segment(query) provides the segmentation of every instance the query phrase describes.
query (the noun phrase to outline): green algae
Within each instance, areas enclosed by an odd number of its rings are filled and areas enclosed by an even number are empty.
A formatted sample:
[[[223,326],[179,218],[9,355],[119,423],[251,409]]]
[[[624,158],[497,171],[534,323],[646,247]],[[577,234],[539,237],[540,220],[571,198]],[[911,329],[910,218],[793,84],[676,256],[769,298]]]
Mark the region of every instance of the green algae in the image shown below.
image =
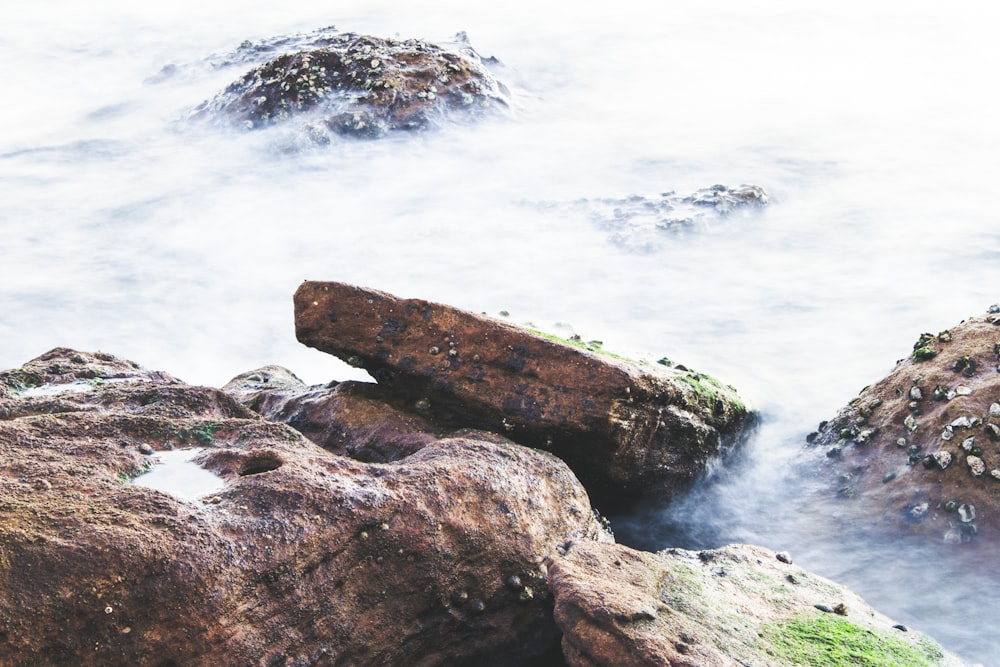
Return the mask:
[[[525,328],[535,335],[546,340],[578,349],[600,354],[631,363],[636,364],[641,362],[603,349],[603,342],[595,340],[585,342],[579,336],[575,336],[568,339],[530,327]]]
[[[764,635],[771,645],[771,650],[775,656],[791,664],[813,667],[929,667],[940,665],[944,656],[940,648],[931,640],[923,637],[916,645],[886,633],[859,626],[843,618],[825,613],[814,617],[799,617],[789,622],[773,624],[766,628]]]

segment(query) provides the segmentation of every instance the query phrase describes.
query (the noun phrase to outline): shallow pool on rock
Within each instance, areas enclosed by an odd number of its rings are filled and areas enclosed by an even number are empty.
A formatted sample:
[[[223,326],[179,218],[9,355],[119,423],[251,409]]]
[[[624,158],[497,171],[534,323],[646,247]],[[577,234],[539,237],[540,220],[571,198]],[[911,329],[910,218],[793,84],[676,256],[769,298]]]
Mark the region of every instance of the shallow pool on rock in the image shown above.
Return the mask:
[[[136,485],[166,492],[183,499],[193,499],[219,491],[225,486],[225,480],[203,468],[194,459],[206,448],[186,448],[164,451],[159,451],[152,455],[155,462],[149,471],[136,477],[132,481]]]

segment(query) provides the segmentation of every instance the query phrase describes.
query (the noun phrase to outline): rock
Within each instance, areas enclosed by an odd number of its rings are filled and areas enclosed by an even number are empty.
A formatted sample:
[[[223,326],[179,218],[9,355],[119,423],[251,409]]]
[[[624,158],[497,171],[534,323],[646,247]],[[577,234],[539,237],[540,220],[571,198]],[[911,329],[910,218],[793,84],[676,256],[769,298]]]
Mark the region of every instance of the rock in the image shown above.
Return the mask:
[[[316,141],[330,141],[327,132],[363,137],[377,137],[393,130],[416,130],[435,126],[451,116],[474,117],[497,113],[509,108],[507,88],[495,78],[461,32],[450,45],[440,46],[418,39],[399,40],[345,33],[332,28],[310,34],[272,40],[261,44],[245,43],[229,62],[258,62],[262,56],[270,59],[251,70],[195,111],[195,116],[221,117],[244,128],[261,128],[297,117],[303,120]]]
[[[247,373],[230,381],[222,390],[238,396],[243,404],[269,420],[288,424],[312,441],[331,452],[368,462],[388,462],[400,460],[454,430],[441,427],[413,412],[407,412],[401,402],[383,387],[374,384],[350,381],[317,386],[307,386],[287,370],[271,366]],[[268,382],[254,382],[253,378],[273,378],[292,378],[296,381],[276,385],[273,379]]]
[[[521,447],[490,434],[437,439],[409,457],[390,464],[367,464],[328,453],[286,425],[267,422],[221,390],[192,386],[113,357],[59,349],[0,376],[0,660],[0,664],[134,665],[138,664],[317,665],[340,664],[522,664],[532,655],[543,653],[557,639],[543,561],[568,540],[610,539],[593,515],[586,493],[565,465],[550,454]],[[190,465],[200,474],[215,473],[223,488],[190,500],[130,482],[153,464],[139,449],[144,442],[158,452],[194,445],[202,447]],[[104,379],[77,387],[80,378]]]
[[[921,334],[911,354],[899,362],[887,377],[865,389],[814,437],[809,447],[841,447],[840,458],[818,462],[830,484],[828,491],[833,493],[838,477],[846,471],[853,472],[854,499],[838,508],[854,526],[867,526],[881,534],[905,533],[923,535],[934,542],[958,543],[981,542],[986,549],[1000,541],[1000,483],[985,471],[1000,468],[1000,452],[992,442],[1000,427],[995,405],[1000,394],[1000,374],[995,370],[1000,359],[1000,333],[988,316],[973,317],[937,335]],[[955,508],[963,504],[979,509],[973,525],[956,517]],[[868,429],[875,433],[862,445],[857,436]],[[926,508],[915,522],[913,512],[916,507]],[[891,483],[882,483],[883,477],[894,473]],[[956,539],[958,525],[961,539]]]
[[[730,186],[719,184],[686,194],[671,191],[651,196],[636,194],[625,197],[609,197],[577,200],[572,202],[544,202],[539,205],[543,210],[556,212],[573,217],[585,217],[610,235],[611,241],[630,250],[647,251],[656,250],[665,238],[705,228],[740,213],[749,213],[769,205],[770,197],[762,187],[755,185]]]
[[[779,561],[773,552],[758,546],[736,545],[700,552],[671,549],[656,554],[636,551],[620,545],[577,542],[548,561],[549,584],[555,598],[555,618],[563,634],[563,652],[572,667],[620,667],[662,665],[681,667],[765,665],[773,667],[840,664],[963,665],[921,633],[900,630],[897,623],[876,611],[853,592],[797,566]]]
[[[418,299],[402,299],[381,292],[339,283],[306,281],[294,295],[296,330],[299,341],[363,367],[390,392],[409,401],[409,407],[437,423],[495,431],[525,445],[547,449],[564,459],[592,492],[611,491],[616,497],[645,496],[668,497],[689,486],[703,472],[709,460],[726,451],[752,423],[752,415],[733,389],[695,371],[658,365],[643,365],[586,349],[490,318]]]

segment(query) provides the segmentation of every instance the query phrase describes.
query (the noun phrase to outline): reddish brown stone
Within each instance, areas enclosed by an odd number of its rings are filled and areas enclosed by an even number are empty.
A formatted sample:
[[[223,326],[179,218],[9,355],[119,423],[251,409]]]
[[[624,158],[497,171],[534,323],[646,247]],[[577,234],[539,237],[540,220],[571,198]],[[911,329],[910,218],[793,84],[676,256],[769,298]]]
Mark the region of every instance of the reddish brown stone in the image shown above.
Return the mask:
[[[992,549],[1000,542],[1000,445],[994,435],[1000,427],[1000,314],[992,313],[967,320],[940,334],[925,334],[886,378],[866,388],[810,439],[813,447],[826,454],[821,467],[830,484],[820,503],[835,495],[841,499],[836,512],[848,518],[853,525],[875,530],[884,535],[909,534],[926,536],[933,542],[981,544]]]
[[[0,665],[276,665],[521,664],[557,639],[542,561],[567,539],[605,538],[593,516],[586,493],[563,463],[547,453],[522,448],[492,436],[440,439],[396,464],[366,464],[330,454],[287,426],[266,422],[220,390],[189,386],[110,357],[56,350],[0,378]],[[205,447],[195,461],[223,478],[224,489],[191,501],[129,483],[151,460],[141,452],[193,444]],[[128,380],[98,382],[52,395],[24,389],[53,375],[65,378],[64,367],[77,377],[128,373]]]
[[[379,385],[352,381],[308,387],[286,369],[270,366],[240,375],[222,388],[226,392],[240,397],[242,403],[269,420],[288,424],[317,444],[334,453],[369,462],[389,462],[405,458],[452,430],[434,424],[415,413],[406,411],[395,396]]]
[[[617,496],[644,495],[669,496],[691,484],[710,460],[740,435],[750,421],[748,411],[733,390],[702,374],[655,365],[642,365],[558,342],[491,318],[417,299],[402,299],[381,292],[334,282],[305,282],[295,294],[296,332],[300,341],[364,368],[395,395],[409,397],[409,407],[438,422],[496,431],[524,444],[548,449],[567,461],[581,479],[596,490],[613,491]]]

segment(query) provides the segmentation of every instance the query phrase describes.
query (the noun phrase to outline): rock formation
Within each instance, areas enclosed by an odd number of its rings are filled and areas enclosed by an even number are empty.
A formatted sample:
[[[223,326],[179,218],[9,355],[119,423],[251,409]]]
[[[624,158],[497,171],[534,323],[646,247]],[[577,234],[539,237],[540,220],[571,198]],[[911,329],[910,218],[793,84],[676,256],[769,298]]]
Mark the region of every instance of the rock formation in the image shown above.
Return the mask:
[[[977,542],[996,546],[1000,534],[1000,307],[993,307],[988,314],[967,320],[949,330],[921,335],[906,358],[901,360],[887,377],[861,391],[860,395],[808,438],[812,446],[825,453],[824,473],[829,480],[828,497],[836,495],[842,499],[840,510],[854,522],[886,532],[925,535],[933,541],[950,543]]]
[[[378,137],[389,131],[424,129],[438,124],[448,116],[473,117],[501,112],[508,107],[508,93],[461,33],[453,44],[443,47],[418,39],[396,40],[340,32],[330,28],[310,35],[274,40],[261,44],[247,43],[230,61],[246,62],[263,55],[270,60],[255,67],[196,110],[195,116],[208,115],[225,118],[247,128],[260,128],[297,117],[305,120],[315,139],[323,141],[327,132],[363,137]]]
[[[402,299],[381,292],[340,283],[307,281],[298,288],[294,299],[297,337],[300,341],[366,369],[384,388],[409,401],[407,408],[436,423],[495,431],[520,443],[549,450],[565,460],[591,491],[621,497],[644,496],[668,497],[692,484],[710,460],[724,452],[752,422],[751,414],[732,387],[685,368],[641,364],[585,349],[491,318],[418,299]]]
[[[244,405],[259,413],[267,420],[289,424],[312,441],[330,452],[367,462],[390,462],[404,458],[456,429],[435,425],[414,411],[407,411],[403,401],[379,385],[349,381],[309,387],[285,368],[270,366],[240,375],[223,387],[224,391],[239,398]]]
[[[543,561],[567,540],[609,539],[593,516],[586,492],[563,463],[550,454],[520,447],[488,433],[431,441],[411,456],[391,464],[367,464],[328,453],[286,425],[269,423],[220,390],[189,385],[107,355],[57,349],[0,376],[0,659],[3,665],[346,665],[521,664],[557,640]],[[219,476],[223,488],[192,501],[132,483],[133,478],[152,467],[157,451],[200,446],[194,464]]]
[[[697,552],[672,549],[657,553],[640,552],[620,545],[577,541],[549,561],[550,586],[555,596],[555,616],[563,635],[563,650],[568,664],[574,667],[670,665],[674,667],[738,667],[748,665],[791,667],[795,665],[905,665],[909,667],[963,664],[920,633],[909,630],[875,611],[853,592],[795,566],[788,555],[753,546],[737,545]]]

